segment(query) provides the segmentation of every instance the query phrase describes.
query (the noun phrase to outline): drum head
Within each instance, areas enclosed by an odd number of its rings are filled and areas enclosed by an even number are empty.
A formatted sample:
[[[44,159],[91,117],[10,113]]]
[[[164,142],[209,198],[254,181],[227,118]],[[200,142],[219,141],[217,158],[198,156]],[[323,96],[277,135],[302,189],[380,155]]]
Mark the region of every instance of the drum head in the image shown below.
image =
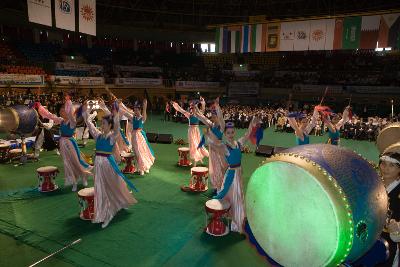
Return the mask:
[[[53,172],[58,170],[58,168],[54,166],[43,166],[45,167],[41,167],[37,169],[37,172]]]
[[[18,115],[15,111],[14,109],[10,108],[0,109],[0,132],[10,132],[15,131],[18,127],[19,123],[19,119]]]
[[[212,199],[210,200],[209,200],[205,203],[206,207],[210,209],[210,210],[214,210],[218,211],[223,210],[227,210],[230,206],[229,202],[225,200]]]
[[[208,172],[208,168],[206,167],[192,167],[191,170],[191,172],[204,173]]]
[[[12,149],[8,152],[11,153],[22,153],[22,149],[16,148],[18,149]]]
[[[398,121],[397,123],[393,123],[381,130],[378,136],[376,141],[378,149],[380,153],[383,153],[386,148],[400,140],[400,124]]]
[[[94,194],[94,187],[89,187],[91,188],[85,188],[78,191],[78,195],[82,197],[84,197],[93,196]]]
[[[127,158],[134,157],[134,153],[128,153],[124,151],[122,151],[120,155],[121,155],[121,157]]]
[[[189,151],[189,148],[185,147],[182,147],[178,148],[178,151]]]
[[[248,222],[255,237],[260,245],[270,257],[284,266],[331,266],[333,258],[337,257],[338,251],[348,249],[341,242],[341,233],[345,229],[341,229],[334,201],[332,201],[328,193],[313,175],[297,165],[286,162],[277,161],[265,164],[256,170],[249,181],[246,197],[246,206]]]

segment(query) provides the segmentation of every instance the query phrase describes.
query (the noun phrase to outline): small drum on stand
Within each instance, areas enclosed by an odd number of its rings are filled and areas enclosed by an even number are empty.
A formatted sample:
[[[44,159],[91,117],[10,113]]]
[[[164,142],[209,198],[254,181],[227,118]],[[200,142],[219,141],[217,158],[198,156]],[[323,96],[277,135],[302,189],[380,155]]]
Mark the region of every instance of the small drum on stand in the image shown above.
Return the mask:
[[[206,167],[194,167],[192,168],[191,169],[191,177],[189,182],[189,186],[183,186],[182,185],[181,190],[187,192],[189,191],[194,192],[204,192],[208,190],[208,168]]]
[[[22,154],[22,149],[18,148],[14,149],[9,150],[9,156],[10,160],[16,160],[21,158]]]
[[[179,148],[178,149],[178,153],[179,157],[178,166],[187,167],[185,166],[189,166],[193,163],[190,162],[189,155],[189,148],[185,147],[181,147]]]
[[[80,214],[80,218],[83,220],[92,220],[94,217],[94,187],[89,187],[91,188],[85,188],[78,191],[78,195],[80,208],[81,209]]]
[[[7,161],[9,157],[8,156],[10,148],[10,145],[2,143],[0,145],[0,162],[5,162]]]
[[[55,178],[59,172],[57,167],[53,166],[44,166],[46,167],[41,167],[37,169],[38,177],[38,190],[41,192],[51,192],[57,190],[58,188],[57,184],[55,182]]]
[[[215,236],[223,236],[229,234],[230,228],[228,214],[230,207],[229,201],[223,200],[213,199],[209,200],[205,203],[206,217],[206,225],[205,232],[210,235]]]
[[[123,173],[132,174],[135,172],[135,168],[133,164],[131,163],[133,162],[135,157],[134,154],[135,153],[128,153],[124,151],[122,152],[121,153],[121,157],[125,160],[126,164],[125,168],[122,171]]]

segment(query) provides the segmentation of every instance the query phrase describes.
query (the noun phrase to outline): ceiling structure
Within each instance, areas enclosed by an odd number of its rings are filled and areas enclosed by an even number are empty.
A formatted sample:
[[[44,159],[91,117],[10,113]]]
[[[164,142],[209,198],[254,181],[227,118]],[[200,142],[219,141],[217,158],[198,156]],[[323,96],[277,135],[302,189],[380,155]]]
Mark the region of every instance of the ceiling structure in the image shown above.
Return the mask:
[[[342,0],[338,1],[328,0],[217,0],[210,1],[205,0],[97,0],[97,20],[98,24],[109,25],[135,26],[141,28],[146,27],[162,29],[195,30],[202,31],[206,30],[207,25],[211,25],[227,23],[244,22],[248,21],[249,16],[262,15],[266,15],[266,19],[276,19],[331,15],[338,15],[346,13],[369,12],[393,9],[400,9],[400,1],[396,0]],[[0,9],[11,9],[20,12],[27,12],[27,0],[0,0]]]

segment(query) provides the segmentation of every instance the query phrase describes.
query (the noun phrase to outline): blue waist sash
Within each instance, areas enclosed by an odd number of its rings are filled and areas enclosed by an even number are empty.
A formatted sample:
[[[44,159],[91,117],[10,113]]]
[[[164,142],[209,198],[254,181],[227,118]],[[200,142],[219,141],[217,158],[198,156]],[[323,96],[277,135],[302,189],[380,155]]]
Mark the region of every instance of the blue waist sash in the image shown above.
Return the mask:
[[[69,140],[72,144],[79,160],[80,164],[85,168],[91,167],[90,166],[90,165],[85,162],[81,157],[81,153],[77,143],[76,144],[76,140],[74,138],[70,137]]]
[[[129,187],[137,192],[139,192],[138,191],[134,184],[127,178],[125,176],[118,167],[118,166],[113,155],[100,152],[96,152],[96,156],[106,157],[114,170],[117,174],[119,176],[123,179],[128,186]]]
[[[128,140],[126,136],[120,127],[120,133],[123,139],[123,140],[128,147],[130,145]]]

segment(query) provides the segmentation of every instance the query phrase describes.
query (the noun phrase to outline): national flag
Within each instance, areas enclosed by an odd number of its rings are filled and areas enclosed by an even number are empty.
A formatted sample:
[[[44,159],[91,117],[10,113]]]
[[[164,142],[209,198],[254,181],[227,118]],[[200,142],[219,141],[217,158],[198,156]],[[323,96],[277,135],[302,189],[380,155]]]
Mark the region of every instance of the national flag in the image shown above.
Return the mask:
[[[381,17],[380,15],[375,15],[373,16],[363,16],[362,18],[361,27],[360,48],[363,49],[375,49],[376,47],[377,42],[378,38],[380,21]]]
[[[342,48],[345,49],[358,49],[360,46],[361,24],[362,17],[360,16],[355,16],[353,17],[345,17],[343,25],[343,33]]]
[[[379,32],[378,37],[378,47],[383,48],[390,47],[394,49],[395,48],[399,48],[400,46],[399,44],[400,40],[399,41],[400,35],[400,13],[391,13],[393,14],[388,14],[382,15],[380,22]]]
[[[333,41],[333,50],[342,49],[343,37],[343,26],[344,20],[343,18],[339,18],[335,20],[334,36]]]

